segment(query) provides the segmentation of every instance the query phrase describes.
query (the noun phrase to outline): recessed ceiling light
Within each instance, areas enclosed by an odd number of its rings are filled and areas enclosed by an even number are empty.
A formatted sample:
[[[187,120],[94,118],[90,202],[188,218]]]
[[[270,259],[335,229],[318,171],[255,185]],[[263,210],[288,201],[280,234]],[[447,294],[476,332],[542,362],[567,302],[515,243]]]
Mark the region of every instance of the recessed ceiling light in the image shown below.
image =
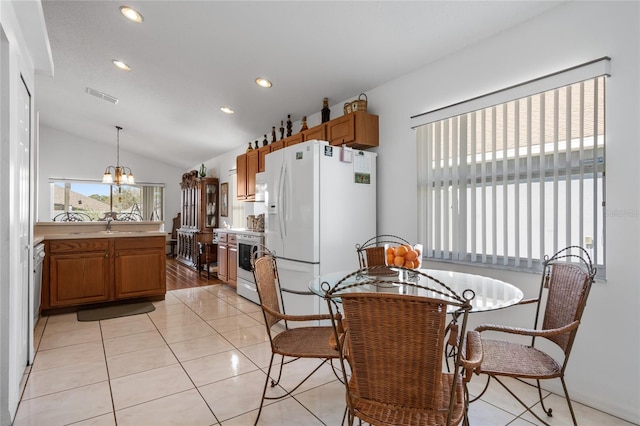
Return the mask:
[[[127,71],[131,71],[131,67],[125,63],[119,60],[114,60],[112,61],[115,66],[123,70]]]
[[[256,78],[255,82],[256,82],[257,85],[264,88],[268,88],[272,87],[272,83],[268,80],[264,78]]]
[[[143,22],[143,18],[141,14],[132,8],[131,8],[127,6],[121,6],[120,9],[121,13],[128,19],[137,23],[141,23]]]
[[[234,112],[234,110],[228,107],[225,106],[220,108],[221,110],[222,111],[227,114],[233,114]]]

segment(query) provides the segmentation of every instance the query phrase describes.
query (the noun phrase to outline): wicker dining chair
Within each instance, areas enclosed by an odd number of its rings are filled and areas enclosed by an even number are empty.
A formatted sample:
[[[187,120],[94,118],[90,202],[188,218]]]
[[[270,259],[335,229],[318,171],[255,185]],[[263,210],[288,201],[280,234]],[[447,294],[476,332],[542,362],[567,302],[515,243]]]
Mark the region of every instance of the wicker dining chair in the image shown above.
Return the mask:
[[[435,280],[434,291],[447,295],[449,299],[442,299],[412,295],[411,287],[433,288],[412,283],[381,280],[377,274],[369,275],[370,267],[357,272],[364,277],[341,288],[340,282],[326,292],[326,297],[331,313],[338,306],[342,306],[344,330],[337,328],[343,323],[333,322],[336,326],[335,337],[339,347],[346,391],[349,424],[353,425],[355,418],[373,425],[456,425],[467,420],[467,400],[466,383],[483,360],[479,333],[472,331],[465,333],[468,314],[471,308],[470,302],[457,295]],[[445,340],[457,342],[461,347],[456,356],[454,371],[450,373],[443,371],[444,348]],[[451,318],[447,314],[449,304],[456,308],[459,334],[446,337]],[[379,293],[359,291],[354,287],[373,284],[382,286]],[[397,295],[399,286],[409,289]],[[347,363],[352,374],[347,377]],[[385,293],[387,289],[395,293]]]
[[[411,245],[408,241],[400,237],[388,234],[382,234],[373,237],[361,244],[356,244],[356,250],[358,257],[359,267],[362,268],[385,265],[386,254],[385,251],[385,244],[396,245]]]
[[[551,418],[553,410],[545,408],[539,380],[560,378],[573,423],[578,426],[564,378],[569,358],[596,271],[587,252],[582,247],[572,246],[561,250],[550,258],[546,257],[543,263],[544,268],[538,298],[525,300],[519,304],[533,303],[537,304],[533,329],[528,329],[496,325],[481,325],[475,329],[481,333],[484,353],[484,359],[478,373],[488,375],[486,386],[474,401],[484,394],[492,378],[502,385],[512,396],[543,424],[548,425],[502,381],[499,377],[511,377],[519,380],[528,379],[535,380],[542,409]],[[531,343],[527,345],[501,340],[485,339],[487,332],[497,332],[531,337]],[[537,345],[540,338],[554,343],[562,350],[564,359],[560,363]],[[549,288],[541,326],[538,325],[543,303],[543,290]]]
[[[259,409],[255,422],[257,424],[265,401],[283,398],[289,396],[326,363],[339,357],[334,337],[334,331],[332,325],[320,326],[303,326],[295,328],[289,328],[289,322],[299,322],[329,320],[333,317],[328,314],[287,315],[285,310],[280,286],[275,256],[267,252],[265,255],[253,260],[253,272],[272,352],[270,360]],[[282,376],[284,366],[301,358],[316,358],[322,360],[318,366],[314,369],[292,389],[279,396],[267,397],[266,392],[270,380],[272,388],[278,385]],[[277,379],[271,379],[271,372],[274,359],[277,354],[281,356],[280,366]],[[274,326],[280,323],[284,326],[284,330],[273,330]],[[293,358],[285,361],[285,357]]]

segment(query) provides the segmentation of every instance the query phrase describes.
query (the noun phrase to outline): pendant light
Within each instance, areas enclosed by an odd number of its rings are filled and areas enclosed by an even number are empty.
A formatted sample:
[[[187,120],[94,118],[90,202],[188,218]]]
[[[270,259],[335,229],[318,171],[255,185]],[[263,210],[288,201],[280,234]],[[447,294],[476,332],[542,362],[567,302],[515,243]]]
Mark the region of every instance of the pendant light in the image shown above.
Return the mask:
[[[115,126],[117,130],[117,159],[116,166],[107,166],[104,173],[102,181],[104,183],[114,184],[118,186],[122,184],[134,184],[135,180],[132,171],[129,167],[120,166],[119,161],[119,134],[123,127]],[[111,171],[113,170],[113,176]]]

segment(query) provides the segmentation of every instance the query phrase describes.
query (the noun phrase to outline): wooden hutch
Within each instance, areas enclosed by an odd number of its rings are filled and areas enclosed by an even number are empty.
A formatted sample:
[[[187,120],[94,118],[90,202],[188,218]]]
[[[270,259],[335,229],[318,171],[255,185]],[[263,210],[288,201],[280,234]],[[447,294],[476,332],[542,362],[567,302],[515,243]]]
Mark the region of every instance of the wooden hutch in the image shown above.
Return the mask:
[[[219,186],[217,178],[205,177],[198,177],[198,171],[194,170],[183,175],[181,185],[181,223],[177,233],[177,260],[186,265],[193,268],[197,267],[199,254],[198,243],[211,243],[213,239],[213,230],[218,227]]]

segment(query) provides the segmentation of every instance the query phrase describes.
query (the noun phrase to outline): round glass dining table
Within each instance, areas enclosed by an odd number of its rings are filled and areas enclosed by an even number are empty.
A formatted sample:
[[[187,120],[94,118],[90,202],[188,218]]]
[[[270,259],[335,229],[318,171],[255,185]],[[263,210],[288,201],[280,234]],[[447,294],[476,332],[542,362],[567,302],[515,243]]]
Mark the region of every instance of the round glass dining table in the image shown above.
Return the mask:
[[[426,286],[438,289],[438,284],[419,274],[407,277],[400,271],[397,276],[391,276],[380,277],[379,275],[371,276],[361,273],[353,274],[354,271],[338,271],[318,276],[309,282],[309,289],[318,296],[324,297],[326,289],[332,288],[346,276],[352,274],[340,283],[340,288],[335,293],[336,297],[345,292],[381,292],[413,295],[446,299],[444,295],[422,288],[402,284],[402,282],[411,281],[415,283],[417,278],[419,285]],[[515,305],[523,299],[523,293],[518,287],[500,280],[484,276],[452,271],[424,269],[420,269],[421,273],[431,276],[446,285],[458,295],[468,295],[465,290],[471,290],[475,295],[471,301],[472,308],[470,312],[481,312],[495,310]],[[370,282],[372,283],[354,287],[349,285],[357,281]],[[390,282],[385,283],[385,279]]]

